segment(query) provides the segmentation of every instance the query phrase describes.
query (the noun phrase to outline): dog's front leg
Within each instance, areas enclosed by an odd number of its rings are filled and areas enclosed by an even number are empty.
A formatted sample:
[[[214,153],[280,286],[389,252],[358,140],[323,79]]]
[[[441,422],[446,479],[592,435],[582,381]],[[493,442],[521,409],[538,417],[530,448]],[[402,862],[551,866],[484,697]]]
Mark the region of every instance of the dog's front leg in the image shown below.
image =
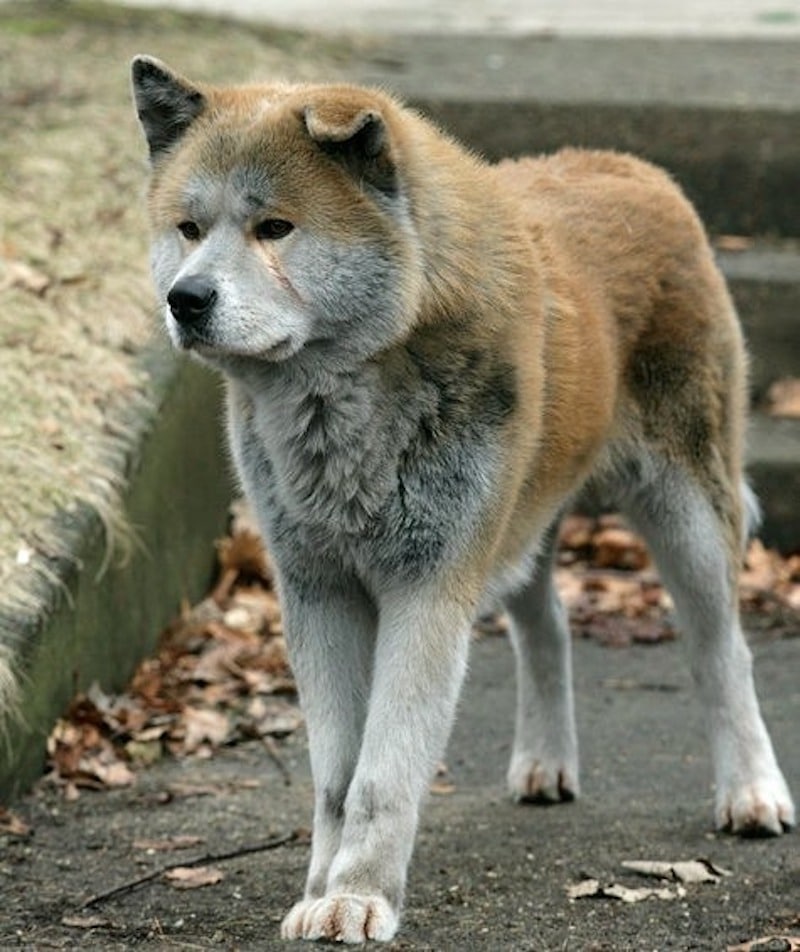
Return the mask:
[[[358,584],[339,577],[326,582],[317,578],[313,585],[282,585],[283,614],[292,665],[307,726],[315,799],[312,850],[305,891],[307,901],[325,894],[330,864],[339,847],[344,819],[345,800],[355,768],[361,744],[368,697],[377,622],[375,609]]]
[[[396,930],[418,818],[419,806],[435,765],[446,744],[466,664],[469,639],[470,609],[437,590],[399,592],[382,600],[369,705],[360,753],[344,806],[344,822],[340,845],[329,871],[325,895],[316,899],[309,897],[296,905],[283,922],[283,935],[287,938],[324,939],[361,943],[368,939],[391,940]]]

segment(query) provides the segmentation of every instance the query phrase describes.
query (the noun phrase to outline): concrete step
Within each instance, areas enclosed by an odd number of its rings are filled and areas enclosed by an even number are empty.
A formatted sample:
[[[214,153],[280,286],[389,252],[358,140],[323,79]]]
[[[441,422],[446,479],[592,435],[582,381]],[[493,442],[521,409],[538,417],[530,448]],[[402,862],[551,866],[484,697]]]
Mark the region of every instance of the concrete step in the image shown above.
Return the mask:
[[[757,412],[752,418],[748,436],[748,475],[761,505],[763,518],[759,536],[769,545],[787,553],[800,551],[800,420],[771,418]]]
[[[743,325],[751,356],[751,387],[755,405],[762,402],[771,383],[785,377],[800,377],[800,249],[796,243],[755,242],[750,248],[738,252],[720,251],[717,255],[720,266],[728,281]]]
[[[792,41],[764,41],[536,36],[423,36],[376,37],[348,66],[348,73],[356,80],[388,87],[425,111],[447,129],[490,159],[549,151],[567,145],[626,150],[664,165],[677,177],[699,209],[710,230],[717,233],[797,235],[800,231],[800,88],[797,81],[798,45]]]

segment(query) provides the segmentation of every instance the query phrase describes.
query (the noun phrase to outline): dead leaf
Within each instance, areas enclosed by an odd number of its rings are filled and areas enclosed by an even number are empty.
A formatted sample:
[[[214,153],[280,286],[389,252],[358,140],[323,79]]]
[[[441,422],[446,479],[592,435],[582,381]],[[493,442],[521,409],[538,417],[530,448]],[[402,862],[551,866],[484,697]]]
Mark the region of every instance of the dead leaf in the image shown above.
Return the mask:
[[[230,722],[226,712],[201,708],[187,707],[182,713],[181,717],[184,733],[181,748],[183,753],[190,753],[197,752],[202,745],[207,744],[214,746],[220,746],[230,737]]]
[[[716,883],[723,877],[731,875],[730,871],[716,865],[705,859],[679,861],[674,863],[658,861],[623,861],[621,865],[625,868],[643,876],[647,876],[689,884],[708,882]]]
[[[767,395],[767,410],[771,416],[795,418],[800,418],[800,378],[785,378],[775,381],[769,388]]]
[[[723,251],[736,252],[741,252],[751,248],[754,242],[753,237],[738,235],[719,235],[714,240],[714,244],[716,248]]]
[[[800,952],[800,936],[770,935],[751,940],[735,946],[728,946],[725,952]]]
[[[629,530],[619,527],[609,527],[595,534],[592,538],[592,550],[591,563],[598,568],[613,568],[628,571],[638,571],[648,566],[650,561],[648,553],[641,539]]]
[[[23,820],[16,814],[4,807],[0,805],[0,834],[21,838],[27,837],[31,834],[32,830],[31,826]]]
[[[101,783],[108,787],[114,788],[128,786],[134,783],[136,779],[135,773],[122,761],[115,761],[111,763],[103,763],[98,761],[93,763],[92,769],[94,774]]]
[[[603,886],[598,880],[592,878],[583,880],[576,884],[570,884],[566,886],[567,895],[570,900],[589,898],[600,898],[615,899],[627,903],[634,903],[651,899],[657,899],[669,901],[681,898],[685,895],[685,890],[679,885],[674,890],[667,887],[659,888],[646,887],[640,888],[631,888],[618,883],[611,883]]]
[[[297,706],[278,699],[267,701],[262,696],[257,696],[248,704],[246,712],[248,732],[253,736],[262,737],[267,735],[280,737],[293,733],[303,722],[303,715]]]
[[[212,867],[175,867],[165,872],[164,879],[175,889],[195,889],[217,884],[224,879],[224,873],[219,869]]]
[[[588,878],[574,884],[569,884],[565,887],[569,899],[574,900],[584,898],[593,898],[601,895],[601,886],[599,880]]]
[[[670,901],[684,897],[686,893],[685,889],[679,885],[674,890],[667,887],[659,888],[648,887],[632,888],[616,883],[603,887],[603,896],[610,898],[615,898],[627,903],[634,903],[651,899],[657,899]]]

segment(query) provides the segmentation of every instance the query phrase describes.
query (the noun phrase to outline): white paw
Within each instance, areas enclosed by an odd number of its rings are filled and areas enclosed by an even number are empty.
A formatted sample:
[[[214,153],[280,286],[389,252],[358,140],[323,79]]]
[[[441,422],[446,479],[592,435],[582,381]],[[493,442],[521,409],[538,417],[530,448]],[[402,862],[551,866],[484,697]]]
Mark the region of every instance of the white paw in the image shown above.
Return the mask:
[[[745,836],[779,835],[795,825],[795,807],[781,774],[769,780],[744,784],[734,789],[722,792],[717,799],[715,814],[717,828]]]
[[[508,774],[508,784],[512,796],[517,802],[532,803],[555,803],[574,800],[579,794],[578,772],[577,766],[542,758],[534,758],[529,755],[516,754],[512,759]]]
[[[384,897],[350,894],[338,894],[310,900],[302,900],[293,907],[283,921],[281,928],[282,939],[327,940],[348,943],[363,943],[368,940],[389,941],[394,937],[398,926],[398,916]]]

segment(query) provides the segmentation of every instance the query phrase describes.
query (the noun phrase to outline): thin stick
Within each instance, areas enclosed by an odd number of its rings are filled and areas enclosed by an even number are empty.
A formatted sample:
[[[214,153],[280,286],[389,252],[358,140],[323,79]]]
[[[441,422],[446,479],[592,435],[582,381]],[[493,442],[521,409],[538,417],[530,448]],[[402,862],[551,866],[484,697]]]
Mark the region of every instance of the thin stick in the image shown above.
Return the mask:
[[[270,851],[303,840],[304,836],[297,829],[287,834],[264,843],[241,847],[224,853],[207,853],[201,856],[165,865],[144,875],[92,896],[82,902],[78,908],[84,910],[115,897],[131,892],[161,877],[166,873],[176,868],[200,866],[209,863],[217,863],[260,852]]]
[[[291,774],[288,768],[278,752],[278,748],[273,738],[267,735],[263,735],[260,739],[266,751],[270,758],[276,766],[283,779],[284,785],[288,787],[292,785],[292,779]]]

